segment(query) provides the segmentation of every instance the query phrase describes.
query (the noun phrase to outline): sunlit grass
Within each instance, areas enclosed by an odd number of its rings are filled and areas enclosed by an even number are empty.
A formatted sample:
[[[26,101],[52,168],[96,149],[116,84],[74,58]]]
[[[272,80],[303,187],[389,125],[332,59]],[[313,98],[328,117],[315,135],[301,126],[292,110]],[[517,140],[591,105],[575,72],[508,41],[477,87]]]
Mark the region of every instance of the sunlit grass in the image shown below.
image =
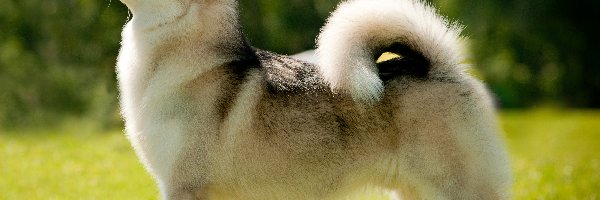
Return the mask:
[[[515,176],[514,194],[516,199],[600,199],[600,112],[582,111],[538,110],[534,112],[526,112],[516,111],[503,113],[502,118],[512,159]]]
[[[71,125],[53,130],[17,132],[0,132],[0,200],[25,199],[158,199],[158,192],[152,180],[143,169],[121,131],[113,131],[99,133],[84,123],[71,123]],[[506,139],[511,155],[515,177],[514,194],[516,199],[599,199],[600,189],[600,112],[584,111],[563,111],[538,109],[534,111],[506,111],[501,114]],[[362,199],[384,199],[380,193],[373,193],[371,197]]]
[[[73,124],[72,130],[52,131],[43,131],[35,133],[26,133],[18,132],[0,133],[0,200],[51,199],[156,199],[158,193],[152,179],[146,174],[123,135],[120,131],[113,131],[101,134],[83,130],[76,130],[79,124]]]

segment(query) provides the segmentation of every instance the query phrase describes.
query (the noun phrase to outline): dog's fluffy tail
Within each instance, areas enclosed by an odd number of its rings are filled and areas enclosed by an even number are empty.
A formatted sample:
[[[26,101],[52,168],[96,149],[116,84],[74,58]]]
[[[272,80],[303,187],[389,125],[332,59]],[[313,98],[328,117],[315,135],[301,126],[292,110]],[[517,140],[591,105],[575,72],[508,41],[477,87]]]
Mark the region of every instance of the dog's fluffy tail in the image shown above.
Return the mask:
[[[370,103],[379,100],[383,94],[384,81],[404,74],[420,76],[427,76],[429,72],[441,68],[457,68],[462,58],[459,47],[459,36],[461,27],[439,16],[433,8],[418,0],[349,0],[339,5],[338,9],[334,12],[323,29],[318,39],[317,56],[319,60],[319,69],[325,80],[334,90],[349,93],[355,101]],[[387,64],[377,63],[376,59],[384,52],[396,53],[403,57]]]

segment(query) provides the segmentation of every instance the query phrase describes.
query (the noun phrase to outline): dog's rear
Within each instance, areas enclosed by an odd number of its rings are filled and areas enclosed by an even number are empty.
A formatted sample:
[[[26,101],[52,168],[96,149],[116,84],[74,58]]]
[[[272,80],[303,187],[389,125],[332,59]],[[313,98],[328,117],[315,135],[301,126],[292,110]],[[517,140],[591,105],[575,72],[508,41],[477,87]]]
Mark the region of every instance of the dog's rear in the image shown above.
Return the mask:
[[[123,44],[118,63],[118,75],[121,93],[122,112],[125,118],[127,135],[144,165],[156,179],[164,199],[324,199],[345,198],[355,190],[367,187],[379,187],[397,191],[403,198],[440,199],[505,199],[509,197],[510,177],[505,153],[497,137],[493,109],[487,93],[482,84],[463,73],[457,28],[435,14],[432,9],[415,0],[354,0],[342,4],[329,21],[319,39],[318,53],[321,63],[314,65],[253,48],[247,44],[239,26],[236,0],[121,0],[132,10],[133,18],[124,28]],[[375,58],[384,52],[398,53],[402,56],[377,64]]]

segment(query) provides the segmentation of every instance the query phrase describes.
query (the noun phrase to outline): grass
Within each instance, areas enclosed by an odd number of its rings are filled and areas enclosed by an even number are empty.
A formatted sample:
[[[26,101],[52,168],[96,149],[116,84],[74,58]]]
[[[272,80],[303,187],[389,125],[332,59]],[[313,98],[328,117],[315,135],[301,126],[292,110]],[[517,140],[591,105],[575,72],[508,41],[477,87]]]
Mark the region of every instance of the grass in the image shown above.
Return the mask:
[[[505,131],[512,162],[515,178],[514,192],[516,199],[600,199],[600,112],[595,111],[574,111],[538,110],[533,112],[522,112],[518,111],[504,112],[502,116],[503,126]]]
[[[151,178],[147,175],[120,130],[103,133],[98,133],[84,123],[60,128],[54,131],[0,132],[0,200],[25,199],[158,199],[158,192]],[[515,199],[600,199],[600,111],[567,111],[538,109],[533,111],[506,111],[501,114],[501,122],[505,132],[504,136],[510,151],[515,178],[514,193]],[[377,194],[373,194],[372,199],[382,199]]]
[[[114,131],[100,134],[87,130],[75,130],[68,128],[59,132],[47,131],[32,133],[0,133],[0,200],[77,199],[157,199],[158,193],[153,181],[145,172],[121,131]]]

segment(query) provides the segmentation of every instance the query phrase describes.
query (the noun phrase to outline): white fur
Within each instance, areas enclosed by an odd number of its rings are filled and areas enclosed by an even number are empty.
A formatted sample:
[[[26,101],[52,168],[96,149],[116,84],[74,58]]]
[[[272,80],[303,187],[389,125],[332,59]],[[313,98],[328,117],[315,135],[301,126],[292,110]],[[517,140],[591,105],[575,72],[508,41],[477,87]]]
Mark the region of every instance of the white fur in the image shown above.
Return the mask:
[[[195,33],[201,28],[212,27],[216,30],[230,27],[221,27],[218,21],[212,21],[215,13],[204,12],[204,20],[197,20],[197,15],[187,13],[199,13],[200,4],[192,5],[182,4],[187,1],[170,0],[152,1],[124,0],[134,15],[130,22],[124,27],[122,45],[117,64],[117,74],[119,79],[121,111],[126,123],[126,133],[140,160],[157,181],[163,199],[167,199],[171,185],[174,168],[180,152],[184,147],[183,135],[186,130],[188,116],[174,116],[173,110],[181,109],[186,103],[179,92],[182,85],[208,70],[227,62],[228,58],[221,58],[214,53],[208,51],[201,46],[196,48],[191,48],[194,44],[182,44],[181,48],[168,52],[161,51],[156,49],[175,38],[179,41],[189,37],[195,37],[189,33]],[[205,107],[197,109],[205,112],[202,116],[210,116],[214,98],[216,94],[206,96],[203,102],[192,102]],[[187,58],[199,57],[196,54],[201,54],[205,60],[201,63]],[[211,34],[205,34],[207,46],[217,41],[211,40]],[[180,56],[170,56],[162,55],[164,59],[156,60],[159,53],[166,54],[176,54]],[[214,12],[219,13],[220,9],[229,9],[229,6],[216,6]],[[228,33],[218,33],[214,36],[219,37]],[[213,125],[207,125],[203,127],[209,129]],[[188,41],[198,40],[194,38]]]
[[[407,44],[416,51],[423,53],[426,58],[430,60],[433,67],[456,67],[462,58],[459,47],[459,27],[449,24],[446,20],[435,13],[434,9],[425,5],[420,0],[352,0],[341,4],[329,19],[318,39],[317,57],[321,73],[334,90],[350,93],[356,101],[371,102],[380,99],[383,89],[383,84],[379,77],[373,56],[375,48],[391,45],[395,42]],[[432,69],[438,71],[444,69]],[[448,69],[448,71],[457,69]]]
[[[182,147],[181,135],[182,131],[181,123],[175,119],[167,119],[164,113],[159,108],[175,104],[170,88],[177,84],[177,80],[170,79],[168,76],[156,77],[152,77],[147,69],[149,57],[147,58],[145,53],[151,49],[143,44],[144,40],[137,40],[131,24],[125,27],[123,35],[124,39],[117,70],[120,82],[122,113],[126,121],[126,129],[127,135],[142,162],[157,181],[162,192],[168,187],[168,180],[172,175],[172,169],[177,155]],[[164,192],[162,198],[166,198]]]

